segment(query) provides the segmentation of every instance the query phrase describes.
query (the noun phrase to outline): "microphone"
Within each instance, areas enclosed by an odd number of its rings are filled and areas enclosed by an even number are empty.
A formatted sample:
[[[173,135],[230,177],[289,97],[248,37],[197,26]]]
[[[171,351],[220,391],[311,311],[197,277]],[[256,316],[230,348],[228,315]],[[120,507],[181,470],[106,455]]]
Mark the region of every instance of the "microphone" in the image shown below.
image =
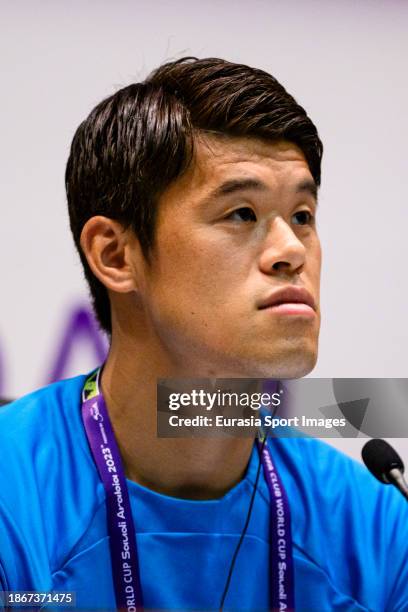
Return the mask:
[[[403,476],[404,470],[404,465],[398,454],[389,443],[381,439],[372,439],[365,444],[362,450],[362,458],[366,466],[369,470],[381,483],[394,485],[401,493],[408,501],[408,486]]]

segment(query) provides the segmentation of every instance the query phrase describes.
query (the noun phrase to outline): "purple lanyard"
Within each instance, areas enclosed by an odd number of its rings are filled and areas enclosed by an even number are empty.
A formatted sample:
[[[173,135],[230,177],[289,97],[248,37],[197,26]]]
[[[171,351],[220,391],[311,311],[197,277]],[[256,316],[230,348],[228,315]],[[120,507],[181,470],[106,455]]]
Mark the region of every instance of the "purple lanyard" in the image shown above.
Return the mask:
[[[89,376],[84,385],[82,396],[82,416],[85,430],[95,463],[106,493],[107,518],[113,579],[115,591],[117,609],[129,612],[143,611],[143,601],[135,532],[125,475],[119,451],[104,399],[99,386],[100,368]],[[294,611],[294,582],[290,517],[289,503],[281,481],[273,463],[269,450],[265,444],[261,456],[264,472],[270,495],[270,536],[271,540],[270,555],[272,611]],[[262,442],[257,439],[258,450],[261,454]]]

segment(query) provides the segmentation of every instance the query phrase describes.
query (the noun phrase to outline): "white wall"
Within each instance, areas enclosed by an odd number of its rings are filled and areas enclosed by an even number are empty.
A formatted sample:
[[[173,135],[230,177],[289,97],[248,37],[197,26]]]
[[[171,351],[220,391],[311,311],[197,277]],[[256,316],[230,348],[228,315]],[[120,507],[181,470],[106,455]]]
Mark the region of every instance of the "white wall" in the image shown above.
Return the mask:
[[[1,272],[0,361],[2,365],[3,395],[18,396],[46,382],[72,306],[87,302],[87,293],[68,229],[63,176],[70,142],[77,125],[100,99],[130,82],[143,79],[147,72],[166,60],[183,55],[216,56],[261,67],[274,74],[303,105],[317,125],[325,145],[319,224],[324,253],[322,284],[323,316],[319,362],[312,376],[337,377],[407,377],[406,347],[408,343],[406,270],[408,221],[407,147],[408,137],[408,80],[406,62],[408,51],[408,3],[399,0],[349,2],[306,0],[280,2],[273,0],[171,1],[40,1],[3,1],[0,43],[1,81],[0,146],[0,197],[2,218],[0,240]],[[89,370],[96,358],[90,347],[78,345],[66,374]]]

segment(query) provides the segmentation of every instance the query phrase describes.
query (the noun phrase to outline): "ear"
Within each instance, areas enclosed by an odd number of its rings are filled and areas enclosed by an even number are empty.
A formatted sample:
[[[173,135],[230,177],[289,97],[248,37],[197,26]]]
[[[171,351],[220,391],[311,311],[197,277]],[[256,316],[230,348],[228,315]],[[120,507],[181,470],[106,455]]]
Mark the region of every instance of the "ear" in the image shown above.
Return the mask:
[[[129,229],[124,229],[120,223],[104,216],[94,216],[87,221],[82,230],[80,240],[80,244],[83,252],[93,273],[106,288],[119,293],[127,293],[137,289],[137,281],[134,267],[132,263],[132,249],[134,254],[136,243],[139,244],[133,232]]]

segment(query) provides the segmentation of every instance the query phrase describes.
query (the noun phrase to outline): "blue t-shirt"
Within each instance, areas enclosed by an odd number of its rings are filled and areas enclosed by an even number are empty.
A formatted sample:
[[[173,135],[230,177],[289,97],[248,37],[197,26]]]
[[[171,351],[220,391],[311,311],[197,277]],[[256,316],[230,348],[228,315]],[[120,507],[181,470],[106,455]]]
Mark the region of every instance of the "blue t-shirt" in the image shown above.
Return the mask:
[[[85,377],[81,376],[49,386],[0,409],[0,591],[76,591],[76,609],[114,610],[115,605],[106,517],[105,496],[86,438],[81,418],[81,392]],[[296,611],[408,611],[408,506],[398,492],[377,482],[362,466],[322,442],[312,439],[270,439],[269,447],[290,501],[292,524]],[[222,498],[208,501],[184,500],[160,494],[127,480],[135,528],[145,609],[158,610],[214,610],[218,609],[233,554],[244,525],[260,456],[254,446],[245,477]],[[268,610],[270,601],[269,579],[269,493],[262,469],[250,523],[239,553],[225,605],[225,610]]]

